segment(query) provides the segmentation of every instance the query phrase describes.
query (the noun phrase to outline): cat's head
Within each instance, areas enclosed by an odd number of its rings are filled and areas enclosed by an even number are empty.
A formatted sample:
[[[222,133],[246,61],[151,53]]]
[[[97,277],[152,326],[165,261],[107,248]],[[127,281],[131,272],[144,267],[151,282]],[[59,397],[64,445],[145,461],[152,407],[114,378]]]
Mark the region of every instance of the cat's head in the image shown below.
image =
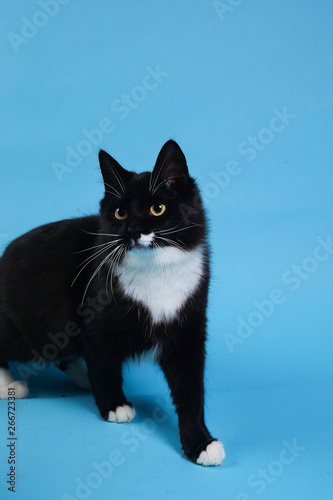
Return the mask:
[[[143,251],[171,246],[184,250],[191,250],[205,240],[205,218],[200,195],[194,180],[190,177],[185,157],[182,151],[176,142],[169,140],[162,148],[157,158],[155,166],[152,172],[135,173],[126,170],[106,152],[101,150],[99,154],[100,165],[105,185],[105,195],[101,202],[102,233],[110,236],[109,240],[113,240],[127,251]]]

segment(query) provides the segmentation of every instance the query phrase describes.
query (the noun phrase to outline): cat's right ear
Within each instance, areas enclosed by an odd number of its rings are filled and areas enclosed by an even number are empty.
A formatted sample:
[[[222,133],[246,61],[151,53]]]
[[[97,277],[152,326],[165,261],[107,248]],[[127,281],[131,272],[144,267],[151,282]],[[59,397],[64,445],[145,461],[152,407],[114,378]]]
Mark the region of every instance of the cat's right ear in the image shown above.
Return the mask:
[[[129,172],[124,169],[113,157],[103,150],[99,150],[99,161],[102,174],[105,186],[105,191],[116,196],[120,197],[125,191],[125,184],[127,180]]]
[[[155,166],[150,178],[150,192],[154,193],[159,187],[164,186],[168,189],[173,189],[171,188],[188,184],[189,174],[185,156],[178,144],[174,140],[169,140],[163,146],[157,158]]]

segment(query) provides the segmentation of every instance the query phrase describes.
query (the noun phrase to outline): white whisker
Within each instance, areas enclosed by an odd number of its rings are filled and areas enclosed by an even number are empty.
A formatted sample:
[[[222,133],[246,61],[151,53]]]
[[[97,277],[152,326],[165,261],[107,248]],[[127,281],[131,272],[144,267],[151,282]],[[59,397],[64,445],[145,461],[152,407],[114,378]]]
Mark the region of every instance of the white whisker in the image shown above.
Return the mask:
[[[110,248],[118,242],[122,240],[119,239],[111,242],[108,242],[107,245],[104,246],[104,248],[101,248],[87,258],[83,261],[76,267],[81,267],[83,264],[89,260],[93,260],[98,256]]]
[[[104,192],[112,195],[119,199],[121,199],[121,196],[114,192],[108,190],[104,190],[106,191]]]
[[[116,264],[117,264],[117,269],[119,264],[120,259],[123,254],[124,250],[124,245],[119,245],[114,251],[115,254],[113,259],[113,263],[109,268],[106,279],[106,290],[109,301],[110,300],[108,292],[108,282],[109,280],[112,296],[116,303],[117,303],[113,291],[113,271]]]
[[[110,249],[113,245],[113,243],[110,243],[108,247],[98,251],[94,254],[83,261],[78,267],[81,267],[85,262],[85,264],[78,273],[74,279],[71,284],[71,288],[73,286],[75,282],[86,267],[95,259],[101,255],[106,251]]]
[[[120,239],[116,240],[113,240],[111,243],[110,241],[97,245],[87,248],[86,249],[75,252],[73,253],[77,254],[85,252],[96,248],[105,246],[116,241],[120,241]]]
[[[125,187],[123,182],[119,174],[116,169],[113,165],[111,161],[110,163],[108,156],[106,159],[113,172],[114,176],[115,176],[118,183],[120,187],[123,192],[124,194],[125,192]]]
[[[178,227],[182,224],[182,221],[180,221],[180,222],[171,228],[163,230],[157,231],[154,232],[157,234],[161,234],[165,232],[168,232],[177,228]]]
[[[99,233],[89,232],[82,229],[82,231],[83,231],[87,234],[95,236],[103,236],[116,237],[118,236],[119,238],[119,234],[105,233]]]
[[[87,285],[81,302],[81,308],[82,306],[84,301],[89,287],[93,279],[100,270],[104,264],[112,255],[116,250],[112,250],[103,260],[98,266],[94,272]]]
[[[171,153],[171,149],[166,156],[159,169],[155,176],[153,176],[153,171],[150,177],[149,187],[149,191],[150,193],[154,192],[155,188],[157,182],[163,167]]]
[[[115,187],[110,185],[106,183],[104,183],[106,187],[110,188],[112,190],[111,192],[106,190],[105,191],[109,193],[114,195],[120,199],[122,198],[121,194],[117,191]]]
[[[194,227],[204,227],[200,224],[193,224],[184,228],[182,228],[175,230],[167,230],[163,231],[164,236],[165,235],[168,235],[176,233],[182,231],[190,229]],[[163,232],[162,231],[160,232],[155,232],[155,234],[159,234]]]
[[[181,250],[187,250],[187,249],[186,245],[178,240],[178,242],[176,242],[168,238],[162,237],[160,236],[156,236],[157,238],[162,240],[168,243],[169,245],[174,246],[180,249]]]
[[[161,186],[167,182],[172,179],[181,178],[184,176],[171,176],[173,177],[169,177],[160,182],[151,192],[152,195],[154,195],[159,188]]]

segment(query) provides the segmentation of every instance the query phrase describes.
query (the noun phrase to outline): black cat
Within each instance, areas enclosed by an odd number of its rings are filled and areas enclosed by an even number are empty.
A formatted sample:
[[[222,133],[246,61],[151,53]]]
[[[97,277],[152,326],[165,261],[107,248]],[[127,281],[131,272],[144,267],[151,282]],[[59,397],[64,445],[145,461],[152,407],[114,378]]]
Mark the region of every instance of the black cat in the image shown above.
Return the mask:
[[[99,159],[105,186],[105,195],[101,202],[99,215],[60,221],[39,227],[13,241],[0,259],[0,397],[6,398],[8,387],[15,387],[16,398],[28,396],[26,382],[13,380],[8,368],[8,361],[30,362],[39,359],[54,362],[78,383],[91,386],[96,403],[103,420],[114,422],[130,422],[136,414],[122,391],[122,366],[126,360],[152,350],[167,379],[178,416],[181,444],[186,455],[190,460],[203,465],[219,465],[225,456],[222,444],[211,436],[204,422],[204,379],[207,295],[209,282],[209,253],[207,244],[205,215],[197,185],[189,175],[185,157],[178,144],[170,140],[163,147],[158,156],[153,172],[135,173],[126,171],[106,152],[100,150]],[[83,360],[87,364],[87,375],[78,372]]]

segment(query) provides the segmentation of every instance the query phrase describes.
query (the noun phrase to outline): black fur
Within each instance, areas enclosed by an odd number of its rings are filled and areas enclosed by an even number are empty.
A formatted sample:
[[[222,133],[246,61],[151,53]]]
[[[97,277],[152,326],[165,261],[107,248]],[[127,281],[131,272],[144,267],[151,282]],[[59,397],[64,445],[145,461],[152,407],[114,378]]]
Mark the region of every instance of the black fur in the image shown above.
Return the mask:
[[[36,228],[11,243],[0,260],[0,366],[8,368],[8,361],[15,360],[27,362],[43,358],[47,361],[57,360],[57,365],[64,371],[67,367],[67,360],[82,355],[86,361],[96,404],[103,419],[107,419],[108,413],[119,405],[128,404],[122,389],[122,366],[125,361],[158,346],[158,360],[168,382],[179,419],[180,438],[184,452],[190,460],[196,461],[200,453],[213,439],[206,427],[204,419],[204,379],[207,295],[209,282],[209,260],[205,217],[199,193],[194,180],[189,176],[185,158],[179,146],[173,141],[167,141],[159,154],[153,173],[145,172],[141,174],[126,171],[113,158],[102,150],[99,155],[101,169],[105,184],[105,196],[102,201],[99,215],[60,221]],[[112,263],[108,260],[95,272],[110,251],[100,245],[120,238],[122,246],[112,257],[121,261],[126,253],[136,244],[138,234],[177,228],[174,233],[168,235],[169,241],[157,240],[160,246],[177,245],[185,249],[192,249],[202,244],[206,255],[204,275],[194,295],[189,298],[175,320],[154,324],[148,310],[142,305],[126,298],[119,287],[117,277],[109,270]],[[167,213],[157,218],[148,213],[150,205],[162,203],[167,206]],[[118,207],[128,212],[127,220],[117,220],[114,214]],[[93,258],[99,248],[101,253]]]

